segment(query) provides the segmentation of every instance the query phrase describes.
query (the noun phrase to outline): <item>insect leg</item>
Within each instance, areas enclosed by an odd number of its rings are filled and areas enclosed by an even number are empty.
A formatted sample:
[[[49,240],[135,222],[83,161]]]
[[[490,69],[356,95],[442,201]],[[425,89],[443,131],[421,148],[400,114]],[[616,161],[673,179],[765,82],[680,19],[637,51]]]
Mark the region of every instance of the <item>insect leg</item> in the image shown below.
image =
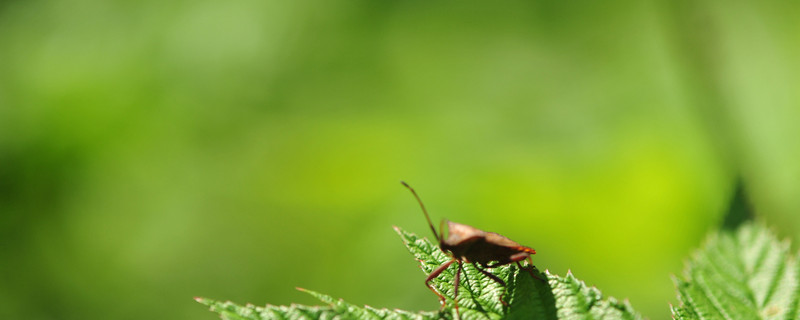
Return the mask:
[[[512,261],[516,262],[521,261],[526,259],[530,259],[530,254],[526,252],[522,252],[511,255],[509,260]],[[533,260],[528,260],[531,261]]]
[[[513,262],[517,262],[523,260],[527,258],[530,258],[530,254],[526,252],[519,252],[517,253],[512,255],[507,259],[502,260],[490,265],[484,265],[484,267],[491,268],[492,268],[509,264]]]
[[[445,297],[437,291],[430,285],[430,281],[437,277],[454,262],[457,260],[453,259],[443,264],[436,269],[427,277],[425,281],[425,285],[439,297],[442,308],[445,304]]]
[[[536,268],[531,263],[527,268],[523,267],[519,261],[516,261],[516,263],[521,270],[526,270],[532,277],[541,281],[546,282],[546,281],[533,273],[534,268]]]
[[[532,260],[530,256],[528,256],[527,260],[529,265],[533,270],[537,270],[536,266],[534,265],[533,264]]]
[[[504,289],[501,293],[500,300],[503,304],[503,305],[507,306],[507,304],[503,299],[505,294],[505,290],[506,284],[503,280],[489,272],[479,267],[478,264],[473,263],[473,264],[475,268],[486,276],[490,278],[501,285]]]
[[[505,265],[511,263],[510,261],[508,262],[500,262],[493,264],[489,265],[485,265],[484,267],[489,268],[494,268],[496,267]]]
[[[463,266],[462,260],[461,262],[459,259],[458,263],[458,267],[455,275],[454,284],[454,295],[453,299],[457,316],[460,320],[460,316],[457,298],[458,294],[458,290],[460,282],[460,274],[462,270]]]

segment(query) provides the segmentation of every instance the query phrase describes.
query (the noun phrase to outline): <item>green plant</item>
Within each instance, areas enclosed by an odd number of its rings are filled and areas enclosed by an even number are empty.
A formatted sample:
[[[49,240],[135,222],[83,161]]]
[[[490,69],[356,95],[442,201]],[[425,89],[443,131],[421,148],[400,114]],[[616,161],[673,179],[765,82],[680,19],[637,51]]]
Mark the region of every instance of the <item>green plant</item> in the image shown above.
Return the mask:
[[[641,319],[627,302],[620,302],[613,298],[604,298],[598,289],[588,287],[571,274],[562,277],[546,272],[540,275],[546,282],[535,279],[514,265],[495,268],[491,271],[509,284],[505,289],[491,279],[483,275],[470,264],[465,264],[464,271],[458,297],[462,319],[506,319],[529,318],[533,315],[539,315],[544,319],[596,318],[609,317],[627,319]],[[242,306],[231,303],[198,298],[199,302],[207,305],[224,319],[302,319],[306,318],[325,319],[339,318],[346,319],[456,319],[453,307],[453,282],[455,265],[431,282],[433,286],[447,298],[446,307],[440,311],[415,313],[398,310],[377,309],[356,306],[320,293],[302,289],[324,302],[327,306],[304,306],[300,305],[259,307],[250,305]],[[412,233],[395,228],[412,254],[420,263],[423,270],[428,273],[450,259],[433,243]],[[507,289],[507,306],[499,302],[500,294]]]
[[[800,294],[800,272],[796,257],[789,252],[789,242],[780,240],[762,224],[751,222],[752,214],[743,203],[743,195],[740,191],[735,198],[722,229],[711,234],[703,246],[695,252],[688,261],[682,277],[675,279],[680,305],[671,308],[674,319],[794,319],[800,317],[798,305]],[[460,319],[643,319],[626,301],[620,301],[612,297],[604,297],[598,289],[589,287],[569,273],[563,277],[546,272],[537,275],[546,281],[535,279],[514,265],[509,265],[495,268],[490,271],[508,284],[505,288],[481,273],[469,264],[465,264],[458,295]],[[208,306],[223,319],[238,320],[287,319],[455,319],[453,283],[455,266],[451,266],[432,282],[434,288],[446,297],[445,307],[438,311],[416,312],[360,307],[316,292],[300,289],[321,300],[325,306],[292,305],[288,306],[245,306],[201,298],[196,301]],[[424,272],[429,273],[449,259],[433,242],[395,227],[410,253],[419,261]],[[506,304],[499,300],[504,291]]]
[[[692,255],[685,270],[684,279],[675,279],[680,305],[671,309],[675,319],[798,319],[798,265],[795,256],[789,253],[789,243],[785,241],[781,242],[766,228],[760,224],[747,223],[732,231],[721,231],[709,237],[703,249]]]

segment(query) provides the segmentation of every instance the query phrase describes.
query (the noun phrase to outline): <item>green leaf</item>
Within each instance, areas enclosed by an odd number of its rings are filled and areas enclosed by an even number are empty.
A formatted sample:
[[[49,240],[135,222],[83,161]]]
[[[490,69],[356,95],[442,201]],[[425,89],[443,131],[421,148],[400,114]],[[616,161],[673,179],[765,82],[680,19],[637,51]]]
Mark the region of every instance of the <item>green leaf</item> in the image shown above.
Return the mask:
[[[613,298],[604,298],[600,291],[592,287],[588,287],[569,273],[564,277],[553,275],[547,271],[543,273],[536,270],[521,270],[515,265],[502,266],[487,270],[506,283],[505,287],[480,272],[471,263],[464,263],[458,294],[458,300],[460,319],[466,320],[479,319],[642,319],[640,315],[633,310],[627,301],[621,302]],[[229,302],[223,302],[197,297],[197,301],[210,307],[211,311],[218,313],[224,320],[304,319],[459,319],[454,307],[454,278],[458,263],[454,263],[431,282],[435,289],[446,297],[445,306],[438,312],[411,312],[399,310],[377,309],[368,306],[360,307],[326,295],[307,290],[301,289],[322,301],[326,306],[306,306],[302,305],[278,306],[268,305],[263,307],[250,305],[242,306]],[[428,274],[451,258],[441,251],[437,245],[414,234],[395,228],[408,249],[419,262],[422,270]],[[419,277],[419,283],[423,286],[424,277]],[[438,299],[435,294],[430,293],[431,299]]]
[[[227,320],[248,320],[271,319],[317,319],[330,318],[325,315],[334,315],[331,307],[312,307],[299,305],[283,306],[278,306],[268,305],[265,307],[259,307],[251,305],[242,306],[229,302],[221,302],[204,298],[195,298],[195,300],[205,305],[209,306],[211,311],[219,313],[221,318]]]
[[[462,319],[642,319],[641,315],[634,311],[627,301],[621,302],[613,298],[604,298],[600,291],[593,287],[588,287],[569,272],[564,278],[547,272],[534,272],[540,279],[533,278],[527,271],[520,270],[515,264],[490,269],[491,273],[507,283],[507,289],[482,274],[469,263],[465,263],[462,275],[457,298]],[[416,235],[395,227],[409,250],[420,263],[421,270],[428,274],[451,259],[439,249],[438,245]],[[446,308],[455,319],[453,282],[457,268],[455,263],[430,282],[434,288],[446,298]],[[503,305],[499,299],[503,291],[508,305]],[[431,293],[432,298],[437,298],[435,294]],[[420,284],[425,280],[421,277]]]
[[[723,220],[721,228],[727,230],[734,230],[745,223],[753,221],[755,214],[742,178],[738,178],[735,184],[733,195],[728,204],[728,210]]]
[[[775,235],[762,225],[754,223],[745,223],[736,230],[723,230],[709,237],[702,249],[694,253],[688,262],[682,279],[675,279],[680,306],[672,308],[673,317],[677,319],[798,319],[798,264],[795,257],[789,253],[789,241],[778,241]]]
[[[249,305],[242,306],[229,302],[221,302],[204,298],[194,298],[199,302],[210,307],[211,311],[219,313],[221,318],[227,320],[252,320],[275,319],[372,319],[407,320],[439,319],[444,318],[436,312],[425,312],[415,313],[399,310],[376,309],[368,306],[360,307],[333,298],[329,296],[308,290],[300,289],[328,304],[327,306],[309,306],[294,304],[287,306],[280,306],[268,305],[264,307]]]

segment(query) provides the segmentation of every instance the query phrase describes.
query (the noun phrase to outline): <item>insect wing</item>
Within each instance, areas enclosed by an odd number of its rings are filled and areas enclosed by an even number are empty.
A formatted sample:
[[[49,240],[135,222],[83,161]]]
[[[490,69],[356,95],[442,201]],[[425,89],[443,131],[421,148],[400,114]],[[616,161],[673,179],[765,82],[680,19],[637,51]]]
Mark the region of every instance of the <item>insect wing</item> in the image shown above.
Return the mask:
[[[535,250],[529,247],[523,246],[516,242],[506,237],[496,233],[492,232],[486,232],[485,239],[486,237],[487,242],[497,245],[513,249],[520,252],[525,252],[535,254]]]
[[[448,236],[443,242],[449,245],[456,245],[464,243],[470,241],[474,239],[481,238],[485,236],[486,232],[468,225],[457,223],[451,221],[447,221],[448,229]]]

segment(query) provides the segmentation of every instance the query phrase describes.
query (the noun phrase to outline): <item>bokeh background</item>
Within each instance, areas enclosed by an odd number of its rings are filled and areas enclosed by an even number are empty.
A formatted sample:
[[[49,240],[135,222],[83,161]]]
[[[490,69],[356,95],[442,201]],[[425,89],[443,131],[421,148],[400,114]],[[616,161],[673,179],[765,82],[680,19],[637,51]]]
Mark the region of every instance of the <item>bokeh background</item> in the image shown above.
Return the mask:
[[[741,177],[759,217],[788,237],[800,229],[800,71],[800,4],[780,1],[620,1],[552,3],[548,1],[485,2],[481,1],[192,1],[0,0],[0,319],[213,319],[217,316],[192,300],[194,296],[256,304],[318,303],[293,287],[306,287],[358,304],[415,310],[436,310],[439,301],[423,284],[424,277],[391,228],[392,224],[428,236],[429,230],[415,200],[398,182],[404,179],[417,188],[435,220],[446,218],[500,233],[537,249],[536,266],[562,275],[568,270],[609,295],[627,299],[650,319],[668,319],[668,304],[676,301],[669,275],[681,273],[683,260],[721,220],[737,179]]]

